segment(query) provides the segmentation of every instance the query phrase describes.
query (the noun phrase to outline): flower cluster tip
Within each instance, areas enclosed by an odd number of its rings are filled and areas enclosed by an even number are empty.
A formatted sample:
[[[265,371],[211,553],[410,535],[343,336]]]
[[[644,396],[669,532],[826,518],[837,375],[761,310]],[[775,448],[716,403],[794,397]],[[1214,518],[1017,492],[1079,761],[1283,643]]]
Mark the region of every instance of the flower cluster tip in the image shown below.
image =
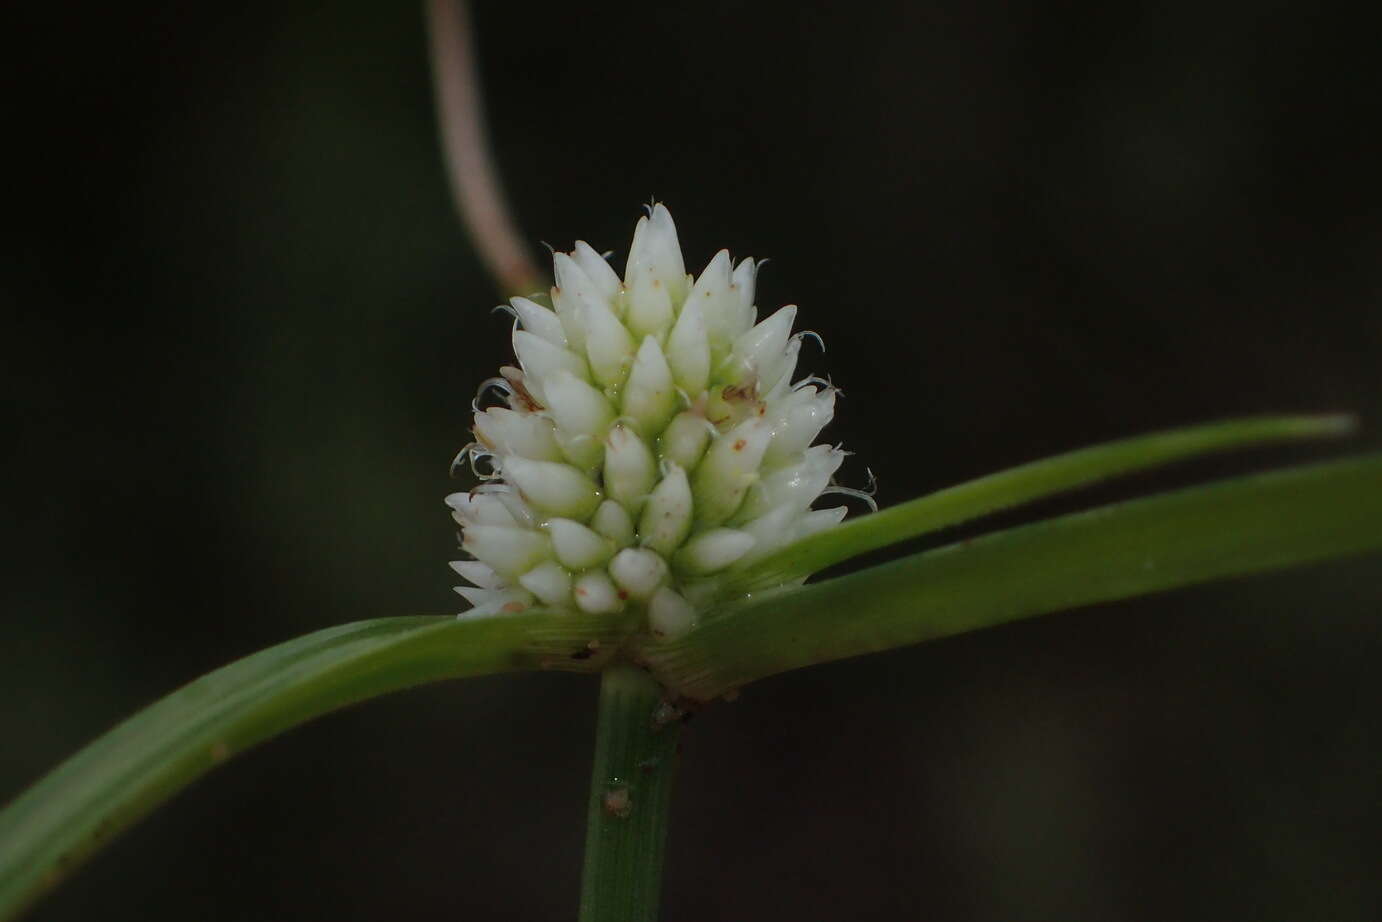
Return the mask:
[[[659,203],[637,223],[622,280],[602,255],[585,242],[553,257],[555,283],[547,306],[540,296],[512,298],[516,363],[482,384],[476,400],[472,442],[457,459],[468,460],[481,484],[447,497],[468,559],[451,565],[470,585],[456,589],[474,606],[463,618],[520,612],[533,605],[598,614],[636,609],[646,614],[646,629],[656,637],[676,637],[694,626],[703,610],[721,600],[726,577],[779,548],[840,522],[845,508],[811,509],[828,490],[846,453],[837,447],[811,444],[833,415],[837,389],[815,376],[792,381],[805,332],[793,334],[796,306],[786,306],[759,321],[754,304],[756,263],[719,250],[698,276],[687,275],[672,215]],[[483,406],[488,393],[501,395],[499,405]]]

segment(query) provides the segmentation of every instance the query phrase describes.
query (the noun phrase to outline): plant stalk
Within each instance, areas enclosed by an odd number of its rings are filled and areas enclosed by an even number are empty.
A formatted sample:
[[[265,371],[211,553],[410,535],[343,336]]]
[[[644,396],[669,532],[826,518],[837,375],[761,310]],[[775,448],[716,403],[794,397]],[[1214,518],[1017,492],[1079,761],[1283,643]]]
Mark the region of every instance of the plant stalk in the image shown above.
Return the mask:
[[[676,767],[680,717],[666,705],[663,689],[645,670],[621,663],[606,669],[602,675],[599,697],[595,756],[589,800],[585,859],[579,922],[653,922],[657,917],[671,791]]]
[[[453,199],[482,260],[505,295],[527,295],[547,287],[546,279],[533,261],[520,234],[506,198],[490,146],[482,104],[468,4],[461,0],[427,0],[425,5],[435,91],[437,118]]]

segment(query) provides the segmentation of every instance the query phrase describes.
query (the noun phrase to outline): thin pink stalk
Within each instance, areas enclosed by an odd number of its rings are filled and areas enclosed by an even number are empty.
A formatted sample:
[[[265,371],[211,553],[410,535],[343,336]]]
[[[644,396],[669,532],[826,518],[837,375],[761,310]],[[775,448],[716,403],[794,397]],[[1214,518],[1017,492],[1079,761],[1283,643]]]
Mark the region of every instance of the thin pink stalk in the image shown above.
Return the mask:
[[[545,287],[544,278],[522,241],[506,201],[490,149],[480,94],[469,9],[465,0],[425,0],[439,130],[452,193],[462,219],[489,271],[505,294],[528,294]]]

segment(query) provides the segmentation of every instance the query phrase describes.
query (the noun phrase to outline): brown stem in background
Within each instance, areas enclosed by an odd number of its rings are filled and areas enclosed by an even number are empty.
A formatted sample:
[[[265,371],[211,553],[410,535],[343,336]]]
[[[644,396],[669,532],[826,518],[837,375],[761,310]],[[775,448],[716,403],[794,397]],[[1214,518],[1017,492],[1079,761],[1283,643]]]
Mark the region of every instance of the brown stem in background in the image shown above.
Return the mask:
[[[425,5],[439,129],[452,192],[457,208],[487,268],[505,294],[526,294],[546,288],[545,281],[519,236],[507,204],[489,147],[475,61],[468,5],[464,0],[426,0]]]

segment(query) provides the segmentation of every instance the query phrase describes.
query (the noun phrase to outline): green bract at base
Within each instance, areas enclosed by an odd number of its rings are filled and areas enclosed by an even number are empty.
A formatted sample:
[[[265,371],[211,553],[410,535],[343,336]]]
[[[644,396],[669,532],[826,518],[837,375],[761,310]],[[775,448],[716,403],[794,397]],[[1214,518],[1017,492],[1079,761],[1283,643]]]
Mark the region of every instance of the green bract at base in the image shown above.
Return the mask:
[[[680,641],[644,646],[639,654],[670,688],[693,700],[709,700],[755,679],[817,663],[891,649],[1050,612],[1331,558],[1382,550],[1382,454],[1234,479],[1098,508],[987,535],[802,588],[762,592],[723,611]]]

